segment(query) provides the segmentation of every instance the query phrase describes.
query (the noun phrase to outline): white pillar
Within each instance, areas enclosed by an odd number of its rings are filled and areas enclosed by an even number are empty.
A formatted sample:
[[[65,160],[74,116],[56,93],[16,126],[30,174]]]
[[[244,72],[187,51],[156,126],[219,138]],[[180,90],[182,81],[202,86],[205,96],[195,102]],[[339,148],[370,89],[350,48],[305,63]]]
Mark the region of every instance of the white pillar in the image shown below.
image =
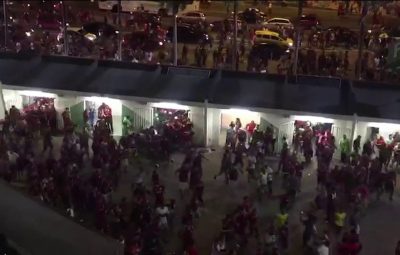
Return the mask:
[[[350,140],[351,138],[350,142],[351,140],[351,149],[352,151],[352,147],[353,141],[354,141],[356,137],[357,127],[358,117],[357,119],[357,114],[354,113],[353,117],[352,130]]]
[[[2,88],[2,84],[0,81],[0,120],[3,120],[5,117],[5,110],[6,110],[4,98]]]
[[[204,110],[203,114],[204,118],[204,146],[209,146],[208,141],[208,99],[205,99],[204,104]]]
[[[205,122],[204,115],[204,107],[190,107],[190,115],[192,123],[193,123],[194,139],[193,141],[195,145],[205,146],[204,142],[206,138],[205,137],[205,131],[204,129],[205,125],[204,120]]]

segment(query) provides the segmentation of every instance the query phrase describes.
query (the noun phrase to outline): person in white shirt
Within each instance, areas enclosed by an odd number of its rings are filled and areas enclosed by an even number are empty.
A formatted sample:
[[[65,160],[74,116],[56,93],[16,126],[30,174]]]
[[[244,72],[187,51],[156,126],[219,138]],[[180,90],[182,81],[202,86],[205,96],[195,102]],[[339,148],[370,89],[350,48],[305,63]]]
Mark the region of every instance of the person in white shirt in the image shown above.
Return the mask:
[[[161,204],[157,207],[156,212],[159,218],[159,225],[160,229],[167,229],[168,227],[168,219],[169,211],[168,207],[164,204]]]
[[[250,153],[247,158],[248,162],[248,181],[249,183],[251,179],[255,179],[255,175],[256,163],[257,162],[256,157],[254,153]]]
[[[267,175],[267,186],[269,195],[272,195],[272,189],[273,173],[274,173],[272,168],[267,165],[265,167],[266,170],[265,171]]]
[[[326,241],[322,243],[317,247],[317,254],[320,255],[328,255],[330,254],[329,249],[329,243],[330,242]]]
[[[263,168],[263,170],[262,168],[260,172],[259,185],[259,189],[261,194],[264,194],[266,192],[268,183],[268,175],[265,168]]]

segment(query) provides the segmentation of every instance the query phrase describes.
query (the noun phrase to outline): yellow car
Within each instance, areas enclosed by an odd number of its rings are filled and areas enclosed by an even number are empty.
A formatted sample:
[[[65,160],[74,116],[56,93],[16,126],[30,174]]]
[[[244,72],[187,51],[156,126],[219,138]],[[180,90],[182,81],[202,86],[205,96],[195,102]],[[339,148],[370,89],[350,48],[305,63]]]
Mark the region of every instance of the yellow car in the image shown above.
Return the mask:
[[[289,38],[285,39],[282,38],[279,34],[279,33],[268,30],[259,30],[255,31],[254,43],[256,44],[265,43],[274,43],[287,46],[287,47],[291,48],[295,45],[294,44],[293,40]]]

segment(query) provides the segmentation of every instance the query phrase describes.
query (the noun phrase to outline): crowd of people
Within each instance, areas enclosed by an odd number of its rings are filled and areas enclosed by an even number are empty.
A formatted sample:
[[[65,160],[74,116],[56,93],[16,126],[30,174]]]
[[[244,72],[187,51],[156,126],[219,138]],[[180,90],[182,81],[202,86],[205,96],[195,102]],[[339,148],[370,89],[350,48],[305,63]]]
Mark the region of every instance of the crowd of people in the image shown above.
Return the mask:
[[[247,172],[249,180],[255,180],[262,193],[266,189],[269,196],[275,194],[272,189],[272,181],[277,173],[282,174],[282,186],[284,193],[279,195],[279,206],[280,210],[265,233],[261,233],[257,231],[257,216],[248,197],[244,198],[243,203],[234,213],[228,214],[224,220],[230,222],[230,236],[223,231],[220,238],[216,240],[217,247],[233,240],[240,247],[246,244],[249,238],[253,236],[258,240],[263,240],[262,245],[258,249],[261,254],[279,254],[287,248],[288,236],[290,232],[288,225],[289,210],[297,195],[301,190],[302,177],[304,169],[312,164],[311,158],[315,158],[317,165],[317,194],[310,207],[301,212],[300,219],[304,226],[303,233],[303,244],[304,248],[316,254],[325,255],[336,250],[337,254],[360,254],[362,247],[359,237],[360,231],[359,221],[367,213],[368,204],[374,201],[370,196],[374,193],[378,201],[385,192],[391,202],[396,184],[396,175],[395,168],[398,164],[399,156],[399,133],[391,134],[387,140],[376,134],[361,144],[361,135],[352,142],[345,134],[338,143],[328,129],[322,125],[311,126],[309,122],[299,124],[293,137],[293,143],[290,147],[285,136],[283,137],[278,168],[274,171],[264,160],[271,148],[272,141],[271,128],[261,132],[258,125],[249,132],[248,127],[242,128],[239,118],[236,122],[232,122],[227,134],[226,150],[222,160],[220,173],[215,178],[225,173],[226,183],[237,180],[236,171],[244,172],[244,161],[247,162]],[[340,154],[340,164],[333,160],[336,149]],[[246,135],[250,137],[249,143],[246,140]],[[265,234],[265,239],[261,238]]]
[[[172,145],[171,137],[151,127],[138,133],[129,132],[118,141],[112,135],[111,127],[105,118],[101,119],[91,128],[88,119],[81,131],[74,125],[67,111],[62,113],[65,126],[60,151],[55,151],[49,117],[42,116],[38,130],[33,130],[26,122],[26,115],[13,106],[2,123],[1,150],[1,176],[9,182],[24,182],[28,192],[50,206],[61,208],[71,217],[79,221],[91,222],[97,230],[110,235],[124,243],[126,254],[167,254],[163,248],[169,241],[168,235],[179,225],[181,245],[178,251],[188,254],[199,254],[194,236],[196,218],[201,217],[201,209],[204,205],[203,152],[199,149],[186,150],[186,154],[179,168],[175,171],[179,184],[180,197],[166,197],[166,185],[160,176],[158,163],[154,165],[150,183],[145,180],[146,170],[140,158],[151,156],[145,153],[146,142],[161,137],[161,144],[157,145],[158,162],[169,162]],[[257,254],[281,254],[289,249],[289,216],[294,213],[291,209],[302,189],[302,179],[305,169],[311,167],[313,157],[317,163],[317,193],[310,206],[300,213],[300,219],[303,224],[303,247],[323,255],[334,249],[340,254],[358,254],[363,249],[359,238],[361,217],[366,213],[373,193],[379,200],[384,192],[392,201],[396,182],[395,168],[400,162],[399,134],[395,133],[385,140],[382,136],[373,136],[362,145],[360,135],[353,141],[344,136],[337,142],[328,128],[321,124],[312,126],[310,122],[297,122],[292,144],[282,136],[277,169],[270,162],[277,152],[275,131],[271,126],[262,131],[259,125],[252,121],[243,126],[238,117],[227,130],[226,144],[220,170],[214,177],[224,176],[226,184],[237,181],[240,174],[247,173],[248,183],[256,188],[258,200],[279,199],[279,210],[266,226],[260,225],[259,212],[254,208],[255,199],[245,195],[240,205],[223,218],[221,230],[212,246],[213,254],[228,254],[245,251],[251,242],[257,241]],[[115,201],[112,196],[124,175],[131,171],[133,165],[137,166],[136,180],[131,187],[131,197],[122,197],[120,201]],[[180,224],[175,210],[177,203],[182,203],[184,209]],[[337,149],[341,153],[341,162],[337,164],[333,157]],[[42,149],[34,145],[42,138]],[[278,179],[282,179],[282,185],[276,185]]]

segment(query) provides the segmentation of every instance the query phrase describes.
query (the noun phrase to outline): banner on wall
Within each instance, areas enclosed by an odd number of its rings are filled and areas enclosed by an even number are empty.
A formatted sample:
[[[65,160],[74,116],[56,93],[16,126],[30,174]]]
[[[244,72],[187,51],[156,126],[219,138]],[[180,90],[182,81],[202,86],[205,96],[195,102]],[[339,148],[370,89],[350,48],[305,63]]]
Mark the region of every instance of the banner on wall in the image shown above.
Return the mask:
[[[3,93],[2,87],[2,83],[0,81],[0,120],[5,118],[5,110],[6,110],[4,98]]]

